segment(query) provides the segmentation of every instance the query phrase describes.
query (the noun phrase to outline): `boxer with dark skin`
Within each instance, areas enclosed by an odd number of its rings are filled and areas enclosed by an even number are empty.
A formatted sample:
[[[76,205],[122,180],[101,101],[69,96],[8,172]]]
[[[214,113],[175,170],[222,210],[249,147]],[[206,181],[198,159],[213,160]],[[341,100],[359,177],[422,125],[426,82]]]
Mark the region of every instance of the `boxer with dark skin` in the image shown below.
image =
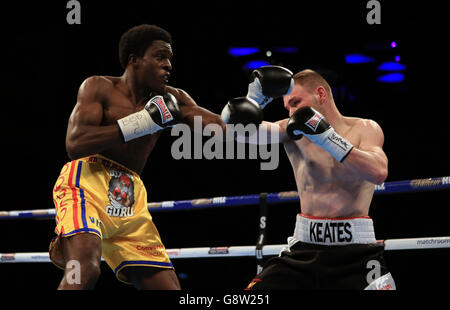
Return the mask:
[[[225,128],[225,124],[219,116],[197,105],[193,99],[183,90],[168,86],[169,79],[172,68],[171,60],[173,56],[170,40],[154,40],[145,50],[142,55],[132,54],[126,55],[125,71],[121,77],[103,76],[93,76],[88,78],[81,84],[77,98],[77,102],[71,114],[68,124],[66,139],[66,149],[69,156],[72,160],[94,154],[100,154],[136,172],[140,175],[160,135],[160,131],[125,142],[117,121],[133,113],[142,110],[151,97],[170,93],[177,99],[181,115],[181,121],[187,123],[193,128],[193,116],[201,116],[203,125],[214,123]],[[57,289],[93,289],[100,274],[100,264],[102,252],[102,241],[96,234],[83,233],[60,239],[65,261],[75,260],[81,263],[81,284],[67,283],[65,275]],[[137,289],[180,289],[180,285],[174,270],[154,267],[129,266],[122,271]]]
[[[100,274],[100,260],[105,253],[104,240],[109,244],[122,242],[126,244],[125,253],[121,252],[119,265],[113,267],[119,280],[132,284],[139,289],[175,290],[180,288],[180,284],[170,262],[164,261],[152,261],[144,266],[138,265],[144,261],[122,257],[130,255],[129,234],[119,235],[120,241],[113,241],[95,228],[89,228],[88,223],[84,222],[81,230],[76,226],[66,232],[63,219],[67,220],[66,209],[68,205],[72,205],[73,218],[77,217],[78,195],[81,202],[86,198],[82,183],[92,183],[99,189],[101,198],[109,189],[103,187],[103,183],[91,175],[100,175],[99,167],[87,168],[86,158],[96,154],[112,161],[140,176],[163,129],[174,125],[180,122],[188,124],[192,129],[200,127],[194,125],[194,118],[200,117],[203,129],[206,125],[215,124],[214,135],[216,130],[226,131],[226,124],[247,123],[259,124],[262,119],[261,103],[269,100],[265,92],[274,97],[287,94],[289,87],[279,90],[279,80],[286,81],[289,86],[292,74],[282,67],[270,66],[260,71],[257,81],[261,80],[260,87],[254,90],[255,102],[243,97],[231,99],[225,106],[220,116],[201,107],[184,91],[168,85],[172,65],[171,61],[173,56],[171,35],[162,28],[152,25],[141,25],[132,28],[122,35],[119,45],[119,56],[124,72],[120,77],[106,76],[91,76],[82,83],[79,89],[76,104],[69,119],[66,138],[66,150],[72,162],[64,165],[74,167],[75,163],[90,173],[80,173],[81,168],[77,168],[77,182],[74,186],[71,180],[74,175],[60,176],[55,186],[54,194],[55,206],[57,210],[57,236],[50,245],[50,258],[55,265],[66,270],[58,289],[93,289]],[[133,231],[129,232],[140,241],[157,240],[148,249],[163,248],[156,229],[152,223],[149,228],[144,228],[144,237]],[[94,210],[92,219],[98,210],[104,213],[105,203],[89,195],[89,206],[80,205],[80,209],[86,212],[87,208]],[[130,203],[125,203],[130,197],[121,193],[119,187],[110,193],[110,201],[123,197],[122,203],[114,202],[120,206],[129,207]],[[80,281],[71,281],[72,270],[68,266],[73,260],[80,264]],[[139,218],[124,221],[133,226],[136,220],[143,220],[145,224],[153,221],[145,212]],[[119,218],[115,224],[109,224],[108,228],[118,226],[122,228],[123,223]],[[66,191],[72,192],[73,199],[69,203],[66,196]],[[109,223],[112,215],[108,213],[104,218]],[[166,255],[158,251],[152,258]],[[63,180],[68,182],[66,187],[62,189]],[[82,174],[84,179],[80,182],[78,178]],[[82,213],[83,219],[86,219],[86,213]],[[104,223],[100,216],[99,222]]]

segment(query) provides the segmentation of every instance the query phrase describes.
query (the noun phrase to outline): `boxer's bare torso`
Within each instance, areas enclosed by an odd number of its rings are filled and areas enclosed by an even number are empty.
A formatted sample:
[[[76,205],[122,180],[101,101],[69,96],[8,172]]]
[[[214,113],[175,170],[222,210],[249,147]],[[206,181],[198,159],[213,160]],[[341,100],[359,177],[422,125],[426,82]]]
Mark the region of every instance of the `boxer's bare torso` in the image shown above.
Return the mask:
[[[89,78],[81,85],[77,102],[69,121],[66,142],[77,140],[86,146],[85,150],[82,146],[82,152],[71,156],[78,157],[99,153],[115,161],[140,174],[144,167],[158,139],[160,132],[134,139],[125,143],[123,137],[117,124],[117,120],[131,114],[142,110],[147,102],[155,93],[149,95],[137,101],[132,93],[121,77],[103,76],[95,76]],[[184,91],[167,85],[164,90],[174,95],[177,99],[185,122],[193,124],[193,115],[202,115],[204,123],[214,122],[220,124],[220,117],[196,105],[193,99]]]
[[[135,65],[129,65],[123,75],[119,77],[107,76],[93,76],[86,79],[80,87],[77,98],[77,102],[69,119],[66,140],[66,148],[70,158],[75,159],[99,153],[119,163],[136,172],[140,175],[160,135],[159,132],[132,140],[125,143],[123,136],[118,125],[117,120],[143,109],[145,105],[151,97],[169,92],[177,99],[182,117],[181,121],[193,126],[193,119],[195,115],[202,116],[202,124],[216,123],[223,127],[225,126],[218,115],[198,106],[192,98],[184,91],[167,85],[171,69],[172,50],[170,44],[157,39],[147,49],[143,57],[139,61],[139,70],[135,70]]]
[[[75,107],[70,120],[75,120],[81,117],[89,117],[92,122],[98,123],[98,130],[106,129],[110,126],[116,127],[117,120],[131,114],[143,109],[150,96],[144,98],[136,102],[130,92],[128,88],[119,77],[105,76],[97,76],[89,78],[82,86],[80,92],[83,97],[78,99],[78,107]],[[110,146],[99,153],[115,161],[140,174],[141,173],[149,155],[152,151],[160,134],[159,132],[151,135],[147,135],[137,139],[132,140],[126,143],[122,141],[117,141],[118,143]],[[69,122],[68,134],[78,125],[74,122]],[[90,94],[90,90],[95,90],[95,94]],[[120,139],[120,134],[117,129],[117,135]],[[83,112],[88,109],[89,114]],[[90,100],[85,97],[92,97]]]
[[[374,191],[375,184],[364,179],[342,163],[337,162],[329,153],[304,137],[299,140],[282,139],[284,147],[293,169],[297,187],[301,201],[301,212],[307,215],[319,217],[348,217],[367,216]],[[372,131],[374,126],[378,126],[373,121],[356,118],[343,117],[338,129],[341,135],[353,144],[354,148],[358,148],[362,145],[366,131]],[[278,122],[283,133],[288,119]]]

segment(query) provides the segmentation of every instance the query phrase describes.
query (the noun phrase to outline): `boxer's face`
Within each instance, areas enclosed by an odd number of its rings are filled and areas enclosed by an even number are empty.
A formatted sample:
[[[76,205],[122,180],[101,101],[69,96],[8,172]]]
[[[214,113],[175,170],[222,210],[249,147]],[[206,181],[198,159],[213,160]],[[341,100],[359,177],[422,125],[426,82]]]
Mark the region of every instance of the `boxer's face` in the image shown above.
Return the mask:
[[[162,94],[165,92],[165,86],[167,85],[172,68],[171,61],[173,55],[171,45],[168,43],[160,40],[156,40],[149,46],[143,56],[137,58],[136,63],[137,64],[136,69],[137,77],[141,85],[144,85],[157,93]]]
[[[284,106],[289,112],[289,118],[294,114],[296,110],[302,107],[310,107],[317,108],[318,100],[314,93],[312,93],[300,84],[296,83],[291,93],[283,97]]]

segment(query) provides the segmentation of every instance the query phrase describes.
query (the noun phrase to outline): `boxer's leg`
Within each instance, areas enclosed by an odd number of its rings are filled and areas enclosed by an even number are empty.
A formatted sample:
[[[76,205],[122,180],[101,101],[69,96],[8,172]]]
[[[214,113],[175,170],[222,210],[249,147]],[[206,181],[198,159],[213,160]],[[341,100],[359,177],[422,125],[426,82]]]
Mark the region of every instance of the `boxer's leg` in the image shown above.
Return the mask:
[[[137,289],[148,290],[179,290],[181,289],[179,281],[173,269],[166,269],[151,267],[129,266],[131,267],[124,268],[122,272],[128,279]]]
[[[56,225],[55,232],[57,236],[50,244],[49,257],[54,264],[65,271],[58,289],[93,289],[100,272],[100,263],[102,252],[101,239],[102,241],[101,222],[98,212],[105,204],[97,206],[91,190],[107,191],[100,186],[92,187],[103,182],[93,182],[91,178],[102,178],[102,174],[98,173],[100,167],[98,163],[90,162],[85,158],[69,162],[62,168],[53,190],[53,195],[56,212]],[[90,184],[88,191],[86,186]]]
[[[102,240],[102,255],[106,262],[114,272],[119,280],[125,283],[131,284],[140,289],[173,290],[181,288],[173,268],[173,266],[167,254],[158,231],[147,208],[147,193],[144,184],[138,175],[134,175],[129,186],[133,185],[134,202],[130,207],[133,211],[131,214],[116,218],[115,221],[119,223],[120,230],[117,231],[108,238]]]
[[[101,246],[101,239],[95,234],[83,233],[60,239],[63,255],[66,265],[64,276],[58,288],[60,290],[74,290],[93,289],[100,274],[100,266],[102,249]],[[79,266],[79,278],[73,274],[74,270],[72,269]]]

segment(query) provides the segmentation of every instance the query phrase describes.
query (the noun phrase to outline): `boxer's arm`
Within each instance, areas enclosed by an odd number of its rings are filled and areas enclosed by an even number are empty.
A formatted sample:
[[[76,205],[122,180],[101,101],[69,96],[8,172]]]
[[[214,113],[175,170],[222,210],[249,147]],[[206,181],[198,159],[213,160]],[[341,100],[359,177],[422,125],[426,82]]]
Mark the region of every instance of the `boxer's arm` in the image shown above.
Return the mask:
[[[104,95],[108,87],[112,87],[101,77],[94,76],[85,80],[80,87],[77,98],[77,102],[71,114],[68,124],[66,139],[66,148],[68,155],[71,159],[79,158],[97,153],[123,142],[123,138],[118,124],[106,126],[101,126],[103,115],[103,105]]]
[[[280,143],[284,143],[290,140],[289,135],[288,137],[287,132],[286,130],[289,119],[288,118],[281,120],[280,120],[274,123],[277,124],[279,127],[279,135]]]
[[[184,91],[180,89],[168,86],[167,85],[166,91],[172,93],[178,101],[182,117],[182,121],[190,126],[194,131],[194,116],[201,116],[202,131],[204,127],[209,124],[216,124],[222,128],[223,132],[225,132],[226,126],[219,115],[197,105],[190,95]]]
[[[375,184],[381,184],[387,178],[388,170],[388,159],[382,148],[384,143],[384,135],[382,129],[376,122],[369,120],[363,120],[359,126],[355,128],[361,135],[361,140],[358,148],[354,146],[346,158],[342,163],[346,167],[362,178]]]
[[[236,142],[262,145],[278,143],[283,143],[290,139],[289,138],[286,132],[286,128],[288,119],[284,119],[276,122],[270,122],[264,121],[260,124],[258,128],[258,132],[254,134],[249,136],[245,136],[237,135]]]
[[[197,105],[193,99],[184,91],[180,89],[168,86],[167,85],[166,91],[174,95],[178,102],[182,116],[182,122],[186,123],[193,129],[198,129],[194,127],[194,116],[201,116],[202,123],[201,130],[208,124],[217,124],[222,130],[224,134],[223,136],[219,135],[218,139],[227,139],[226,126],[220,115],[214,113]],[[260,131],[265,130],[267,134],[267,138],[262,143],[259,138],[257,144],[267,144],[267,141],[274,141],[274,138],[270,135],[277,129],[279,133],[279,143],[289,140],[286,133],[287,119],[274,123],[268,122],[263,122],[260,126]],[[239,142],[247,143],[251,143],[254,139],[237,136],[236,140]]]

